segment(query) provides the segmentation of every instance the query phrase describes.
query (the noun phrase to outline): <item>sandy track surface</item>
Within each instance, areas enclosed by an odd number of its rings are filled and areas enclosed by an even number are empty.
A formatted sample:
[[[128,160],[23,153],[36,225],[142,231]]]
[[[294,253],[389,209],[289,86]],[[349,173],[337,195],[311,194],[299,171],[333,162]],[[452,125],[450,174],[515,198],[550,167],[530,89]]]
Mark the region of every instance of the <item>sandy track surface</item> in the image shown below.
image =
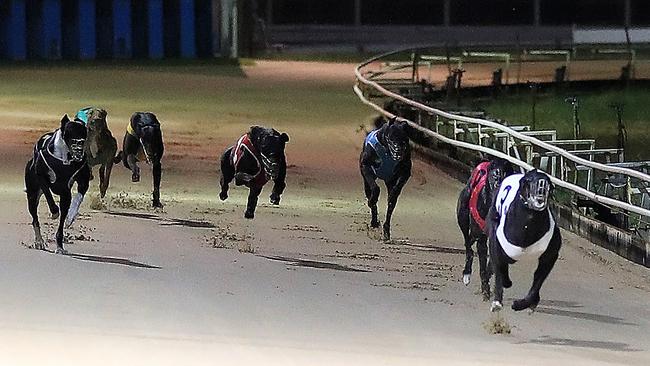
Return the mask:
[[[82,216],[69,233],[68,257],[26,248],[32,239],[20,172],[39,131],[17,124],[0,111],[3,144],[0,153],[1,245],[0,364],[22,365],[131,364],[161,365],[230,363],[235,364],[331,365],[386,364],[495,364],[647,365],[650,361],[650,272],[566,232],[560,260],[541,292],[543,300],[536,314],[501,312],[512,328],[511,335],[492,335],[483,327],[496,319],[478,293],[478,265],[468,288],[462,285],[461,274],[464,259],[461,236],[454,221],[455,202],[461,184],[434,168],[418,161],[397,207],[393,223],[393,242],[380,242],[380,232],[368,228],[368,214],[356,165],[362,136],[354,127],[286,127],[293,139],[288,146],[288,187],[279,207],[268,205],[269,186],[263,191],[255,221],[242,219],[246,190],[233,188],[228,202],[217,201],[216,153],[237,137],[236,127],[230,126],[217,138],[175,125],[172,133],[165,134],[168,150],[164,165],[163,212],[146,209],[150,175],[145,167],[142,184],[131,185],[127,170],[117,166],[105,210],[91,210],[91,196],[82,207]],[[506,306],[526,292],[532,276],[533,263],[518,263],[512,270],[513,288],[506,291]],[[51,242],[54,228],[41,203],[41,220]],[[379,213],[386,212],[383,195]]]

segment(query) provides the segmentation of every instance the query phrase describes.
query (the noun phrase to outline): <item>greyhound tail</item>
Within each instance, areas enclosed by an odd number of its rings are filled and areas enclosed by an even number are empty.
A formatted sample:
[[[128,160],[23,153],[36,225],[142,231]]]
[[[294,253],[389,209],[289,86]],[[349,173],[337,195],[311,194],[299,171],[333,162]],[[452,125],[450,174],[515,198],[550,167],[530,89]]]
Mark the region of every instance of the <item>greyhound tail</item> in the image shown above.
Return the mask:
[[[120,163],[122,160],[123,155],[123,151],[119,151],[115,157],[113,159],[113,163],[116,164]]]

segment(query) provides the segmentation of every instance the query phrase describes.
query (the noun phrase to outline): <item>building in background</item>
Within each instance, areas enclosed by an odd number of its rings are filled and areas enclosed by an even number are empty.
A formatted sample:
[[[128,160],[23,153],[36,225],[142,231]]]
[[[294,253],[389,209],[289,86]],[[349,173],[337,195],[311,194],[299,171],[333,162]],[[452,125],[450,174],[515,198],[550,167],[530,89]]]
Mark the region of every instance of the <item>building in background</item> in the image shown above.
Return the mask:
[[[646,0],[0,0],[0,58],[14,60],[41,59],[179,58],[252,56],[264,48],[324,51],[377,50],[426,45],[494,45],[505,44],[570,45],[575,27],[614,27],[650,25],[650,1]]]

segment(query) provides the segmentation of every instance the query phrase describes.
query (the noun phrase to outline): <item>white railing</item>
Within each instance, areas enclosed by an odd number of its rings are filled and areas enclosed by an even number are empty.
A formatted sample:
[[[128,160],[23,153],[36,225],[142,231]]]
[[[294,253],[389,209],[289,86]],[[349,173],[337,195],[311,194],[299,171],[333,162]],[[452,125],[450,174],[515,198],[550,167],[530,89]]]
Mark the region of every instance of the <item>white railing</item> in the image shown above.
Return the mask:
[[[508,154],[498,150],[478,144],[459,140],[445,136],[439,132],[428,129],[415,122],[388,112],[374,102],[367,98],[360,86],[364,86],[370,88],[384,96],[401,102],[427,114],[454,121],[462,122],[476,127],[479,132],[481,126],[504,133],[511,139],[516,139],[544,150],[564,160],[572,162],[577,165],[612,174],[619,174],[629,178],[638,179],[645,186],[650,185],[650,175],[631,169],[618,166],[607,165],[585,159],[557,146],[553,143],[540,140],[524,131],[519,131],[496,122],[449,113],[410,99],[387,89],[378,83],[366,77],[362,69],[376,61],[403,51],[395,51],[372,58],[357,66],[354,71],[357,81],[354,91],[361,101],[385,116],[392,118],[396,117],[409,123],[410,126],[419,131],[442,142],[455,146],[484,153],[507,160],[514,164],[527,170],[535,169],[532,165]],[[650,210],[630,203],[609,197],[603,196],[580,186],[554,176],[550,175],[552,182],[558,186],[597,202],[648,217],[650,217]]]

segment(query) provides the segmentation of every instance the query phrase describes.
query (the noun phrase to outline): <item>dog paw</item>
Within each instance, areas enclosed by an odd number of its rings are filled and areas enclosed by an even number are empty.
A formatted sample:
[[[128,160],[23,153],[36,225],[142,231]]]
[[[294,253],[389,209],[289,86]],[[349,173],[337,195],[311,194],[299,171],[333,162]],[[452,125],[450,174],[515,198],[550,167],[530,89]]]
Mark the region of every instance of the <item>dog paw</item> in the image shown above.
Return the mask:
[[[140,180],[140,174],[138,174],[134,173],[133,175],[132,173],[132,182],[135,183],[139,182]]]
[[[254,217],[254,212],[246,210],[244,214],[244,218],[249,219],[253,219]]]
[[[513,283],[512,282],[510,279],[504,279],[503,282],[503,287],[506,289],[511,288]]]
[[[59,211],[55,211],[57,212],[51,212],[50,215],[50,219],[54,220],[58,219],[60,215]]]
[[[526,298],[515,300],[511,306],[514,311],[519,311],[523,310],[528,309],[534,310],[537,306],[539,302],[539,296],[535,297],[531,297],[533,298],[527,296]]]
[[[224,201],[228,198],[228,194],[225,192],[220,192],[219,196],[220,200]]]
[[[471,278],[471,274],[463,274],[463,284],[466,286],[470,284]]]
[[[380,221],[376,220],[375,221],[371,221],[370,226],[373,228],[378,228],[380,225]]]
[[[41,240],[42,241],[35,241],[34,244],[33,248],[37,250],[44,250],[46,249],[46,245],[45,242]]]
[[[390,241],[391,237],[391,232],[390,227],[385,224],[384,223],[383,230],[383,235],[384,241]]]
[[[55,249],[55,254],[67,255],[68,253],[68,251],[61,247],[57,247],[56,251]]]
[[[152,207],[157,208],[163,209],[162,208],[165,206],[159,201],[153,201],[152,203]]]
[[[491,305],[490,311],[493,312],[498,312],[502,310],[503,306],[501,302],[499,301],[493,301]]]
[[[280,197],[281,196],[272,194],[270,197],[270,203],[274,205],[279,205],[280,201]]]

